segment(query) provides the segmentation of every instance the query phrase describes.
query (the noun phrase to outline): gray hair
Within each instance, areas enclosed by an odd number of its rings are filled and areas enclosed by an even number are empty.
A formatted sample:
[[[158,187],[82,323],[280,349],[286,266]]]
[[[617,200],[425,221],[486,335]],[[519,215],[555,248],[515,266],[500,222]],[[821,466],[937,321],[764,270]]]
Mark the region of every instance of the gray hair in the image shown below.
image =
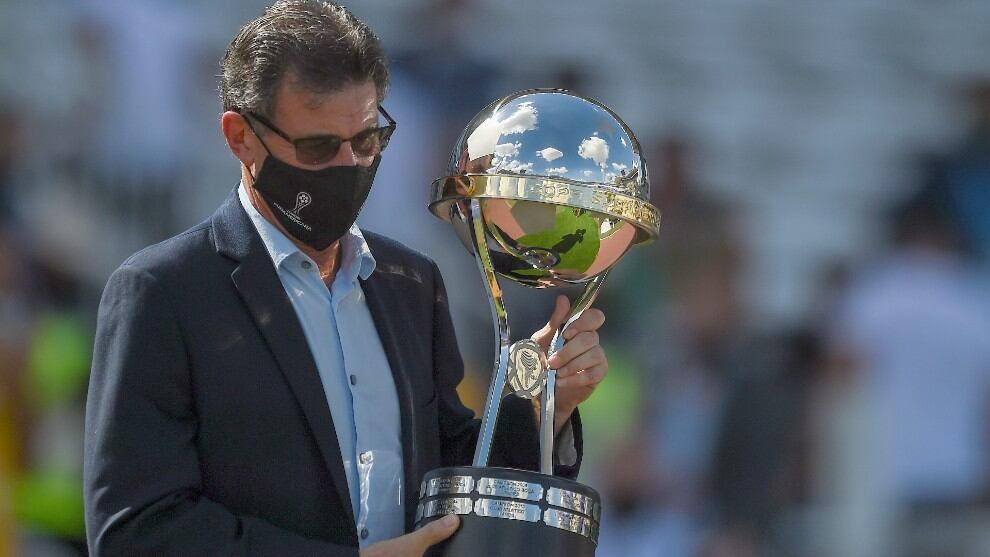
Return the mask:
[[[348,86],[370,81],[375,84],[379,102],[384,98],[388,85],[387,62],[379,38],[347,9],[335,3],[319,0],[280,0],[265,10],[260,17],[244,25],[228,47],[221,63],[219,94],[224,109],[240,112],[255,112],[267,117],[274,117],[277,91],[285,76],[291,76],[295,84],[314,93],[331,94]]]

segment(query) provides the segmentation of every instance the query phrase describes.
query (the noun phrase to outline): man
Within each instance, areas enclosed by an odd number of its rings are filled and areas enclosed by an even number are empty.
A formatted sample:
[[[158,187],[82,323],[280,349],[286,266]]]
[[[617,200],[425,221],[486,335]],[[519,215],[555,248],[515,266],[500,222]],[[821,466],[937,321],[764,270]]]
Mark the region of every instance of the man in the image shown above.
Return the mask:
[[[93,555],[238,555],[415,556],[453,533],[459,523],[452,516],[410,534],[421,475],[436,467],[470,463],[479,427],[454,390],[463,374],[439,272],[431,261],[397,243],[353,226],[394,125],[381,105],[387,86],[387,70],[377,37],[343,7],[315,0],[284,0],[241,29],[223,57],[221,128],[231,151],[241,163],[241,184],[207,222],[131,257],[110,278],[101,303],[86,424],[85,491],[88,539]],[[549,362],[559,370],[556,428],[574,435],[559,447],[557,475],[576,476],[581,431],[575,410],[608,372],[596,332],[605,319],[601,312],[589,311],[569,329],[565,346]],[[517,398],[503,409],[491,464],[536,469],[538,440],[532,403]],[[561,297],[547,327],[533,336],[545,346],[569,307]]]

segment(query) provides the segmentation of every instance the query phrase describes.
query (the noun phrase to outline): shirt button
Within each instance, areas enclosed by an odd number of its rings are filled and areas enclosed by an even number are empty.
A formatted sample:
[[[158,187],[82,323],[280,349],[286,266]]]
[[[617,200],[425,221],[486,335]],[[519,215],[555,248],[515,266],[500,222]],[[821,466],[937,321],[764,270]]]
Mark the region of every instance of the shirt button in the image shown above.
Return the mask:
[[[367,528],[363,528],[360,533],[361,539],[366,539],[369,537],[370,533],[368,529]]]
[[[352,386],[357,384],[357,379],[356,375],[352,374],[351,374],[349,378],[350,379],[350,383]]]
[[[312,265],[309,261],[305,261],[305,260],[301,262],[301,265],[303,269],[310,269]]]
[[[370,451],[365,451],[367,452],[364,452],[359,455],[359,459],[362,464],[368,464],[372,459],[372,455]]]

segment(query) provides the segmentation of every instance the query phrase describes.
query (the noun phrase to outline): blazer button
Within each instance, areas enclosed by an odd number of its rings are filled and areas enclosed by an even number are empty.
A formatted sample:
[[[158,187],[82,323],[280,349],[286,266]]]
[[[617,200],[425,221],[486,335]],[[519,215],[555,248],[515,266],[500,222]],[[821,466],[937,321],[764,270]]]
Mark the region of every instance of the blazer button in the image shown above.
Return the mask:
[[[361,464],[368,464],[372,459],[372,455],[370,451],[362,452],[359,456],[359,460]]]
[[[356,375],[352,374],[351,374],[349,378],[350,380],[350,384],[353,386],[357,384],[357,379]]]
[[[370,534],[368,529],[367,528],[363,528],[360,533],[361,540],[362,539],[366,539],[368,538]]]

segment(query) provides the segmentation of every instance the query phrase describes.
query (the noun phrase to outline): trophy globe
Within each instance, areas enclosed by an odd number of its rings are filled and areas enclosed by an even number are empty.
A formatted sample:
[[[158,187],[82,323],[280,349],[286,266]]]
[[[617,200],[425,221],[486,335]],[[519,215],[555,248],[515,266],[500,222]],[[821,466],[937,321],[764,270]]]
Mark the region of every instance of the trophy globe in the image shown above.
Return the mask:
[[[586,283],[608,271],[632,245],[657,237],[660,213],[650,205],[647,169],[637,140],[627,126],[608,108],[596,101],[561,90],[528,90],[512,94],[491,104],[470,122],[453,149],[446,176],[432,183],[430,210],[437,216],[453,223],[459,237],[473,253],[475,246],[468,224],[469,200],[479,200],[494,269],[499,275],[528,286],[545,287]]]

